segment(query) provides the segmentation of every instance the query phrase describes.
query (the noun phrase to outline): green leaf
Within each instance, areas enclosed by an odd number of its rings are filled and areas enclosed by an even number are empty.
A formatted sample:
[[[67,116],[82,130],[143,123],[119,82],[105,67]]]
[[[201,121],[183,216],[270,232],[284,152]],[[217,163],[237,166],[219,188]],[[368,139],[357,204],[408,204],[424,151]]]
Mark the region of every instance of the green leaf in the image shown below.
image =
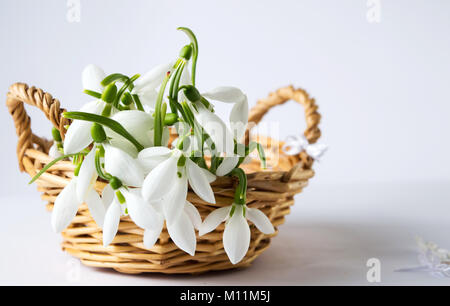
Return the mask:
[[[131,142],[136,148],[139,152],[144,149],[144,146],[137,141],[121,124],[114,120],[103,116],[90,113],[80,112],[66,112],[62,114],[66,118],[76,120],[82,120],[97,123],[107,127]]]
[[[32,179],[28,184],[30,184],[34,182],[44,173],[55,164],[60,161],[67,158],[80,155],[87,155],[84,153],[76,153],[74,154],[70,154],[64,155],[55,159],[49,163],[38,172]]]

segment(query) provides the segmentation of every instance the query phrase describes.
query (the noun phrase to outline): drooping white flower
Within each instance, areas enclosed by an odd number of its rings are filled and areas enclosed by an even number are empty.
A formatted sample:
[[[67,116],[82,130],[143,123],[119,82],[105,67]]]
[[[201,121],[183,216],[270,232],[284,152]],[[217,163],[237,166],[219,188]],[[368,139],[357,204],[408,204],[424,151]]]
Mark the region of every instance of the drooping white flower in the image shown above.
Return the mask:
[[[105,155],[104,160],[105,168],[106,172],[120,179],[123,184],[127,186],[138,187],[142,186],[142,183],[144,179],[144,173],[137,160],[132,157],[128,154],[120,149],[110,145],[104,144],[105,151]]]
[[[85,186],[84,176],[81,177],[74,177],[64,189],[60,192],[55,201],[51,219],[52,227],[54,231],[59,233],[68,226],[76,215],[77,212],[80,205],[84,202],[88,205],[89,210],[92,216],[99,227],[103,226],[105,211],[102,201],[96,191],[91,187],[87,188],[86,192],[81,200],[79,199],[77,190],[81,185]]]
[[[167,230],[173,242],[182,250],[194,257],[196,246],[196,238],[195,231],[201,223],[201,218],[196,208],[190,203],[186,201],[181,214],[177,222],[173,223],[168,223],[166,219]],[[144,245],[147,249],[151,249],[153,247],[161,233],[164,223],[164,214],[161,209],[158,215],[159,220],[156,229],[145,229],[144,234]],[[162,201],[160,201],[163,205]]]
[[[81,120],[73,120],[69,127],[65,136],[64,143],[64,154],[73,154],[77,153],[81,151],[90,145],[93,141],[91,133],[92,122],[85,121]],[[82,112],[92,113],[97,115],[101,113],[104,107],[105,103],[100,100],[95,100],[84,105],[79,111]]]
[[[248,121],[248,101],[247,97],[240,89],[233,87],[217,87],[217,88],[202,94],[205,98],[227,103],[231,103],[234,104],[229,118],[230,122],[231,130],[233,131],[233,135],[237,142],[240,143],[244,136]]]
[[[123,188],[119,189],[126,201],[121,204],[109,184],[105,189],[103,197],[106,201],[110,201],[109,207],[105,219],[105,226],[103,232],[103,243],[105,247],[111,243],[117,233],[121,215],[129,215],[136,225],[144,229],[144,235],[143,244],[148,249],[152,248],[161,234],[164,224],[164,214],[162,210],[163,201],[147,201],[143,199],[138,189],[127,190]],[[186,201],[180,217],[177,222],[171,224],[166,222],[167,228],[170,236],[174,243],[182,250],[193,256],[196,248],[196,240],[195,231],[201,223],[201,218],[196,208],[190,203]]]
[[[265,214],[258,209],[253,208],[249,208],[245,205],[241,205],[233,204],[232,206],[228,206],[217,209],[208,215],[200,227],[199,232],[199,237],[212,231],[221,223],[226,221],[223,237],[223,242],[225,251],[232,263],[236,264],[242,260],[247,253],[250,243],[250,229],[247,220],[251,221],[259,230],[265,234],[273,234],[274,230],[273,226]]]
[[[155,108],[155,105],[158,94],[157,89],[161,84],[166,75],[168,71],[173,71],[173,62],[170,63],[158,65],[148,72],[139,78],[134,82],[134,87],[131,94],[137,94],[139,97],[142,103],[148,106],[153,109]]]
[[[126,208],[125,203],[121,203],[118,194],[119,191],[122,195],[127,190],[122,187],[115,191],[109,184],[103,189],[102,197],[103,205],[107,208],[104,220],[103,231],[103,246],[106,247],[112,242],[117,233],[119,227],[120,219],[121,215],[126,215]]]
[[[106,247],[112,242],[118,230],[121,215],[128,215],[128,204],[126,201],[122,203],[128,196],[131,202],[131,207],[135,203],[130,192],[127,188],[131,186],[134,187],[140,187],[144,178],[144,174],[137,160],[133,158],[123,151],[110,145],[104,145],[105,151],[104,163],[105,165],[105,171],[120,180],[124,186],[121,187],[114,191],[109,183],[103,190],[102,199],[104,205],[107,209],[104,222],[103,231],[103,245]],[[151,216],[151,214],[147,214],[136,222],[140,222],[144,218]],[[134,209],[133,211],[133,215],[138,216],[142,211],[136,214]]]
[[[136,110],[119,111],[110,118],[114,120],[120,124],[145,148],[153,146],[153,136],[154,120],[152,116],[148,113]],[[135,146],[127,139],[108,128],[105,128],[106,135],[109,137],[110,144],[126,152],[131,156],[136,157],[138,152]]]
[[[240,89],[233,87],[219,87],[208,92],[201,94],[206,98],[223,102],[234,104],[230,116],[230,125],[231,131],[227,128],[225,123],[216,115],[202,105],[199,105],[194,113],[198,122],[210,136],[215,145],[218,152],[226,154],[224,160],[219,166],[216,171],[217,176],[223,176],[229,173],[238,163],[239,159],[239,155],[235,154],[234,149],[234,140],[238,143],[242,142],[248,122],[248,101],[247,97]]]
[[[214,194],[210,185],[211,179],[211,175],[206,174],[205,169],[201,168],[188,157],[184,156],[182,151],[175,149],[167,151],[167,148],[155,147],[142,150],[139,154],[138,159],[148,170],[154,166],[155,160],[159,162],[146,177],[142,185],[142,194],[145,200],[157,200],[164,199],[163,212],[167,223],[171,225],[178,220],[183,210],[183,203],[185,202],[187,194],[188,182],[194,191],[200,198],[209,203],[215,203]],[[181,164],[178,161],[183,160]]]
[[[92,124],[93,123],[81,120],[73,120],[73,121],[67,131],[64,142],[64,154],[71,154],[78,153],[92,143],[91,130]],[[106,76],[103,70],[93,64],[86,66],[82,73],[82,83],[84,89],[102,93],[103,87],[100,83]],[[104,102],[100,100],[96,100],[86,104],[78,110],[78,111],[96,114],[100,114],[105,106]]]

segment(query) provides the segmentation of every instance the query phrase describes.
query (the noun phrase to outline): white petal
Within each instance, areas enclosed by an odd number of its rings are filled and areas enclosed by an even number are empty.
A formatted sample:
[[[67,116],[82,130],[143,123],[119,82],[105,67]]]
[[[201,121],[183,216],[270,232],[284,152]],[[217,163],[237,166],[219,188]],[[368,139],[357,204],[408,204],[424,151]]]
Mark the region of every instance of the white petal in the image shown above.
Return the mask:
[[[64,154],[71,154],[78,153],[89,145],[92,141],[91,133],[91,129],[92,123],[90,122],[79,120],[74,120],[69,127],[65,136],[64,145]],[[79,111],[91,113],[98,114],[103,110],[104,102],[96,100],[86,104]]]
[[[158,91],[155,89],[151,87],[146,87],[138,91],[133,90],[133,93],[138,95],[140,102],[144,105],[146,105],[152,109],[152,110],[155,109],[157,97],[158,97]]]
[[[100,84],[106,76],[105,72],[99,67],[92,64],[91,64],[87,66],[83,69],[82,75],[82,79],[83,89],[85,89],[102,93],[104,87]]]
[[[79,202],[84,202],[88,193],[93,187],[97,179],[98,175],[95,166],[95,158],[96,150],[92,149],[87,155],[84,160],[80,168],[78,176],[76,189],[77,195]]]
[[[212,231],[218,227],[220,223],[224,222],[228,217],[230,213],[232,206],[225,206],[227,207],[223,207],[216,209],[209,214],[201,225],[199,229],[199,236],[201,236],[208,233]]]
[[[209,203],[215,204],[215,199],[213,191],[208,181],[208,177],[204,173],[200,167],[188,158],[186,161],[186,166],[189,183],[192,188],[197,195],[203,200]]]
[[[49,152],[49,156],[54,159],[61,157],[62,155],[58,148],[56,144],[56,142],[55,141],[51,147],[50,146]]]
[[[241,90],[237,88],[224,86],[225,87],[218,87],[208,92],[202,94],[205,98],[219,101],[229,103],[239,103],[243,101],[245,97],[245,96]]]
[[[120,202],[115,198],[109,207],[106,213],[104,221],[103,232],[103,246],[105,247],[109,245],[113,240],[117,233],[120,221],[121,211]]]
[[[204,107],[200,106],[196,117],[199,123],[209,135],[215,144],[218,152],[225,153],[231,155],[234,153],[234,140],[233,136],[222,120],[215,114],[211,112]]]
[[[207,179],[209,184],[210,184],[215,181],[217,177],[209,171],[206,169],[201,168],[202,172],[203,172]]]
[[[85,201],[89,209],[91,215],[97,224],[98,226],[102,228],[103,226],[106,210],[99,195],[98,194],[94,189],[90,189],[87,194]]]
[[[154,245],[159,237],[163,228],[164,222],[164,218],[159,213],[158,218],[158,222],[155,227],[155,230],[147,229],[145,229],[144,234],[143,242],[144,246],[148,249],[151,249]]]
[[[184,210],[190,219],[195,229],[199,229],[201,225],[202,221],[200,214],[195,206],[191,203],[187,201],[186,202]]]
[[[119,149],[109,145],[105,145],[105,155],[104,159],[105,163],[105,170],[112,175],[120,179],[122,183],[128,186],[140,187],[144,179],[144,174],[137,160],[132,158],[131,156]]]
[[[234,169],[237,164],[239,160],[239,156],[231,156],[229,157],[225,157],[221,164],[219,166],[216,171],[216,175],[219,176],[224,176],[226,175]]]
[[[232,264],[236,264],[242,260],[246,254],[248,250],[250,243],[250,231],[249,226],[247,222],[242,213],[242,205],[236,205],[235,211],[233,215],[226,224],[223,236],[223,240],[224,248]]]
[[[230,117],[230,122],[234,137],[240,143],[244,137],[247,126],[249,109],[248,108],[248,101],[246,96],[243,101],[234,105],[231,112]]]
[[[81,112],[85,112],[95,114],[99,114],[103,111],[105,104],[102,100],[94,100],[82,106],[79,110]]]
[[[196,244],[196,239],[194,227],[192,223],[187,214],[183,211],[180,217],[177,222],[171,224],[167,224],[168,232],[173,242],[182,250],[186,252],[192,256],[194,256],[195,252]]]
[[[137,157],[140,164],[144,169],[144,173],[149,173],[151,171],[164,161],[169,158],[170,153],[172,152],[169,148],[165,147],[152,147],[143,150],[139,152],[138,157]]]
[[[110,185],[108,185],[110,184],[106,185],[102,191],[102,202],[106,212],[106,210],[107,210],[113,201],[114,197],[114,191]]]
[[[65,229],[71,222],[76,215],[80,203],[77,201],[76,192],[76,177],[69,182],[69,183],[60,193],[57,197],[55,201],[51,219],[52,227],[54,231],[58,233]]]
[[[147,229],[157,230],[159,215],[150,203],[145,201],[138,193],[138,195],[132,192],[129,192],[124,190],[123,194],[126,200],[129,215],[136,225],[142,228]]]
[[[151,70],[139,78],[134,82],[134,89],[137,93],[147,87],[148,88],[152,88],[154,89],[160,85],[165,77],[167,72],[173,70],[173,63],[171,62],[167,64],[162,64],[155,67]]]
[[[257,228],[262,232],[265,234],[273,234],[275,231],[273,226],[271,222],[267,216],[261,211],[259,209],[251,208],[247,208],[246,213],[246,215],[247,219],[254,223]]]
[[[109,142],[112,146],[117,148],[121,150],[126,153],[133,158],[137,158],[138,154],[138,152],[136,148],[131,142],[120,136],[121,137],[115,137],[110,139]],[[105,129],[105,131],[107,130],[109,129]],[[109,134],[109,132],[106,133]]]
[[[91,130],[92,123],[90,122],[78,120],[74,120],[67,131],[64,142],[64,154],[72,154],[77,153],[81,151],[92,143]]]
[[[173,183],[172,189],[168,193],[164,198],[164,202],[163,209],[167,224],[171,224],[177,222],[178,222],[179,218],[183,211],[184,206],[186,201],[188,185],[187,184],[187,178],[185,173],[183,173],[181,178],[177,177]]]
[[[172,156],[163,162],[155,168],[148,174],[143,183],[142,188],[142,192],[144,199],[149,200],[156,200],[162,198],[172,187],[177,176],[177,158],[174,156]]]
[[[112,116],[111,118],[119,123],[141,144],[145,147],[152,145],[153,141],[150,137],[149,131],[154,128],[154,121],[153,117],[149,114],[145,112],[137,110],[127,110],[125,111],[121,111]],[[105,129],[106,133],[108,137],[115,138],[124,138],[120,135],[116,133],[109,129]]]

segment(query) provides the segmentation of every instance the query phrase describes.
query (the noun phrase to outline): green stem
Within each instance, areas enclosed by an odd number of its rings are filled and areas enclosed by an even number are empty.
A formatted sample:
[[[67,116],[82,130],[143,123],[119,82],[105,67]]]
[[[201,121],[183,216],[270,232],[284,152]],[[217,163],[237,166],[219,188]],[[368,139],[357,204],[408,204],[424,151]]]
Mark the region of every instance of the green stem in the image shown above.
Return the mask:
[[[184,27],[180,27],[177,29],[182,31],[188,36],[191,41],[193,49],[192,62],[192,66],[191,70],[192,76],[191,74],[192,85],[195,86],[196,72],[196,68],[198,56],[198,42],[196,37],[194,33],[188,28]]]
[[[144,149],[144,146],[137,141],[120,123],[112,119],[103,116],[90,113],[80,112],[66,112],[62,114],[66,118],[76,120],[81,120],[98,123],[109,128],[115,132],[122,136],[133,144],[139,152]]]
[[[67,158],[76,156],[81,155],[87,155],[84,153],[77,153],[73,154],[70,154],[64,155],[55,159],[49,163],[38,172],[32,179],[28,184],[30,184],[34,182],[44,173],[55,164],[60,161]]]
[[[236,189],[235,194],[235,198],[234,200],[236,204],[244,205],[246,202],[247,182],[247,177],[244,171],[240,168],[236,168],[231,171],[231,175],[237,177],[239,181],[239,183]]]
[[[136,106],[138,110],[143,111],[144,111],[144,108],[140,100],[140,99],[137,94],[133,94],[132,96]]]
[[[122,96],[126,89],[132,86],[133,86],[133,82],[140,77],[140,74],[137,74],[132,77],[127,79],[124,84],[118,92],[113,103],[114,108],[118,108],[119,103]]]
[[[97,146],[95,154],[95,164],[96,170],[100,178],[101,177],[103,179],[108,181],[112,179],[112,177],[110,174],[104,173],[102,168],[100,160],[101,154],[102,149],[101,146]]]
[[[168,72],[161,85],[156,103],[155,110],[154,134],[154,146],[161,146],[163,126],[164,122],[161,114],[162,102],[165,90],[166,87],[169,80],[170,80],[171,74],[172,73]]]

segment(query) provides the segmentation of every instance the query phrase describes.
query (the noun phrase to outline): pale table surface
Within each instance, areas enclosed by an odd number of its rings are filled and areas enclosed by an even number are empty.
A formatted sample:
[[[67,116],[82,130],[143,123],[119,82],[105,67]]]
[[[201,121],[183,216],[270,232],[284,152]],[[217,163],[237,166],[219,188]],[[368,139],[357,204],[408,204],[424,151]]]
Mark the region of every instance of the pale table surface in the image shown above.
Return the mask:
[[[425,272],[394,273],[395,269],[418,266],[417,251],[414,236],[419,235],[426,239],[434,241],[444,248],[450,249],[450,182],[407,183],[340,185],[315,185],[313,179],[304,192],[296,197],[296,203],[277,237],[273,239],[271,246],[250,268],[192,276],[175,276],[155,274],[139,275],[123,275],[113,271],[84,267],[79,262],[63,252],[59,246],[60,236],[51,232],[50,217],[36,191],[30,186],[19,196],[4,196],[1,200],[2,221],[0,225],[0,239],[2,243],[0,259],[0,284],[87,285],[374,285],[367,282],[366,275],[368,269],[365,264],[369,258],[378,258],[381,262],[381,285],[450,285],[450,278],[437,278]]]

